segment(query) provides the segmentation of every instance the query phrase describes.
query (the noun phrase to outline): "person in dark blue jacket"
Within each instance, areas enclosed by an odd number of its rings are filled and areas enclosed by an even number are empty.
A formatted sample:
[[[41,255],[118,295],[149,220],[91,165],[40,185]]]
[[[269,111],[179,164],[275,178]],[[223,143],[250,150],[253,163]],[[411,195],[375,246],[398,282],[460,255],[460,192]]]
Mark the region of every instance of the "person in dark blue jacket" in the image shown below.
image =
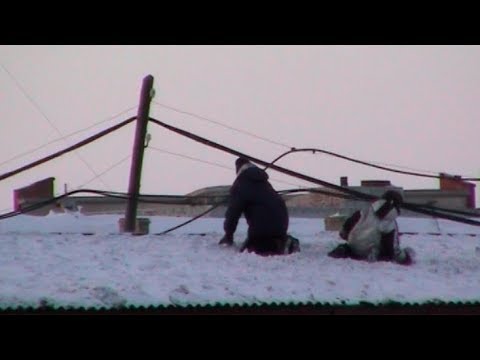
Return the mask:
[[[235,161],[237,177],[230,189],[229,203],[225,215],[224,226],[225,236],[220,240],[220,244],[232,245],[239,218],[244,214],[248,227],[248,233],[247,238],[241,247],[241,251],[245,250],[261,255],[275,255],[288,254],[299,250],[298,240],[287,234],[289,219],[288,211],[285,202],[268,181],[268,174],[245,158],[241,157]]]

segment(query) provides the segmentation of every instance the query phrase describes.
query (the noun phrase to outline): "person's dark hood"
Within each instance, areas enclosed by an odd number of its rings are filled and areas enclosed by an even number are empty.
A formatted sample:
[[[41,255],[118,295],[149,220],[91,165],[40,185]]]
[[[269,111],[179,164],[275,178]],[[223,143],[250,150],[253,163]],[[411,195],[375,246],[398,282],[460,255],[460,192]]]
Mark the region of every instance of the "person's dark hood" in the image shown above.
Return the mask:
[[[248,163],[243,166],[240,170],[237,176],[237,178],[241,178],[240,177],[248,179],[251,181],[256,182],[262,182],[267,181],[269,177],[267,173],[265,171],[250,163]]]

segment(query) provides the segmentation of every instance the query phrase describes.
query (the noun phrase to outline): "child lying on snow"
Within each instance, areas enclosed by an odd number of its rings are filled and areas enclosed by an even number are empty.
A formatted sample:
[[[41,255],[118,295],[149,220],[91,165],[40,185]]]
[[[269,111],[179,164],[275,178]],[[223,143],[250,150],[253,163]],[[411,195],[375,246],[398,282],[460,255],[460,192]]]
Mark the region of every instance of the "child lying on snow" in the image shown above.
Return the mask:
[[[360,260],[375,261],[392,261],[404,265],[409,265],[413,263],[414,251],[410,248],[400,249],[399,241],[398,226],[396,220],[400,213],[400,206],[403,200],[401,194],[392,190],[387,190],[381,199],[372,203],[367,209],[357,211],[346,220],[341,229],[339,234],[341,238],[348,242],[345,244],[341,244],[327,255],[334,258],[351,258]]]

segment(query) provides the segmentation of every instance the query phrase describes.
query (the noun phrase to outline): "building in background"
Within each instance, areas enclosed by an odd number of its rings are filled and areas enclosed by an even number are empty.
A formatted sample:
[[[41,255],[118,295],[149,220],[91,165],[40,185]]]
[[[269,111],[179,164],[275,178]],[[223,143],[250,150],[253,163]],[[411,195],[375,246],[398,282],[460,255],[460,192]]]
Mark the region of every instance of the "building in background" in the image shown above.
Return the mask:
[[[475,208],[475,184],[464,181],[459,177],[445,174],[441,174],[439,189],[424,189],[406,190],[400,187],[392,185],[389,180],[362,180],[360,186],[349,186],[347,177],[341,177],[340,182],[341,186],[380,197],[385,191],[390,189],[398,191],[402,194],[406,202],[429,205],[457,210],[472,211],[472,215],[480,214]],[[189,194],[180,196],[166,195],[152,195],[140,197],[138,216],[155,216],[153,215],[193,217],[208,209],[213,205],[227,199],[230,185],[201,188]],[[324,218],[337,214],[347,216],[357,210],[368,206],[367,202],[356,200],[350,200],[339,191],[322,187],[312,188],[313,192],[303,192],[283,195],[291,217],[320,217]],[[50,211],[59,212],[79,212],[86,215],[103,214],[124,214],[127,203],[126,199],[97,196],[68,196],[28,213],[32,215],[47,215]],[[54,198],[54,177],[49,177],[22,188],[14,190],[14,209],[17,211],[42,202],[48,201]],[[223,217],[227,206],[223,205],[218,207],[207,216]],[[422,216],[416,213],[404,211],[403,216]]]

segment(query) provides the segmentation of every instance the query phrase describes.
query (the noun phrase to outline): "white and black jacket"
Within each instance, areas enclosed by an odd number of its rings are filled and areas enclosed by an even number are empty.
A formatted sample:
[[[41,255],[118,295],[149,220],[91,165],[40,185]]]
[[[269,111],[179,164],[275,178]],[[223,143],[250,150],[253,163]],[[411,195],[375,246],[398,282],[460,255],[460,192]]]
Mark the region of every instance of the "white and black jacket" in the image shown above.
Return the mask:
[[[404,262],[407,255],[404,251],[400,249],[399,242],[398,226],[396,220],[399,215],[398,208],[391,206],[388,201],[381,199],[371,204],[367,209],[357,211],[346,220],[340,232],[340,236],[347,241],[353,256],[360,259],[365,259],[369,261],[386,260],[392,260],[400,263]]]

